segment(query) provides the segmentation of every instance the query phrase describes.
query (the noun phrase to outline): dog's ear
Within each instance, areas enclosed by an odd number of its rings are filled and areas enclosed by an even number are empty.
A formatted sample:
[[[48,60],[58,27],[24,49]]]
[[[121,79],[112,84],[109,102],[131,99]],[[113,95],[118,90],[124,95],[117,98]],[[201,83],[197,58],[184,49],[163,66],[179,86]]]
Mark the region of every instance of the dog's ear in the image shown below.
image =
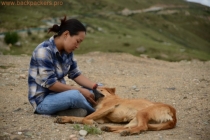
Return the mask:
[[[105,88],[110,94],[115,95],[115,90],[117,89],[113,88]]]

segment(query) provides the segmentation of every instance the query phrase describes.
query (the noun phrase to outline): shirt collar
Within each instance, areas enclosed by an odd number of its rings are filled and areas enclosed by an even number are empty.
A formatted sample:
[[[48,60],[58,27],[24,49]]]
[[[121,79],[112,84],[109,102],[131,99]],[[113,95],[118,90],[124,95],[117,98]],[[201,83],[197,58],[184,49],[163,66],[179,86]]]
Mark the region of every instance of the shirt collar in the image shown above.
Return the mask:
[[[57,55],[61,56],[58,50],[54,41],[54,36],[52,36],[52,38],[51,36],[49,40],[50,42],[51,44],[52,42],[52,48],[54,53]],[[72,55],[72,51],[70,54],[68,54],[64,52],[63,55],[69,56]]]
[[[51,36],[49,40],[50,42],[51,44],[52,42],[52,47],[53,51],[55,54],[59,53],[59,52],[55,44],[54,40],[54,36],[52,36],[52,38]]]

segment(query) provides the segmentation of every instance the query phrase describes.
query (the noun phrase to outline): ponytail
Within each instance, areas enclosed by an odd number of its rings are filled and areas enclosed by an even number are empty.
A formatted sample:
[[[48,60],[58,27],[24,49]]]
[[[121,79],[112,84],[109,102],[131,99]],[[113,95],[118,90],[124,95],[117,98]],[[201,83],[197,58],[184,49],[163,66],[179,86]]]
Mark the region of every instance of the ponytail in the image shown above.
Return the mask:
[[[54,24],[53,27],[49,28],[48,33],[51,32],[53,32],[58,33],[60,30],[60,26],[56,24]]]
[[[53,27],[49,28],[48,33],[52,32],[59,33],[60,29],[61,31],[61,26],[64,25],[65,21],[66,23],[66,17],[65,15],[64,19],[60,19],[61,23],[61,25],[60,26],[56,24],[53,25]]]
[[[57,33],[58,34],[54,37],[59,36],[64,32],[67,30],[69,31],[71,36],[76,35],[77,35],[79,31],[83,31],[86,32],[86,29],[82,23],[76,19],[72,19],[66,20],[66,15],[64,18],[60,20],[61,22],[60,26],[56,24],[54,25],[52,26],[54,27],[49,28],[48,33],[53,32]]]

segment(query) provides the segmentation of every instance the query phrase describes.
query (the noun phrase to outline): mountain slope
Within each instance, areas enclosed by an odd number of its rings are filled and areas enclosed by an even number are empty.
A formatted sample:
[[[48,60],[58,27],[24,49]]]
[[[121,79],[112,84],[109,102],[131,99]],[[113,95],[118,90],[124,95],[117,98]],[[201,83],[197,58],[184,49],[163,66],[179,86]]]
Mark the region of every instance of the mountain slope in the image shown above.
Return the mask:
[[[75,17],[79,19],[87,26],[88,30],[87,38],[76,53],[86,53],[92,51],[119,52],[127,52],[138,56],[144,54],[160,59],[172,61],[176,61],[184,59],[191,59],[210,60],[210,8],[198,4],[186,2],[182,0],[171,1],[165,0],[146,0],[148,1],[134,0],[130,1],[124,0],[105,0],[101,1],[93,0],[63,0],[63,5],[59,6],[4,6],[0,8],[1,24],[0,22],[2,32],[19,29],[37,27],[41,26],[46,28],[50,27],[49,24],[59,23],[58,19],[66,15],[69,17]],[[12,54],[19,53],[24,53],[31,54],[31,52],[38,43],[52,35],[53,34],[48,35],[45,33],[39,32],[39,34],[44,34],[43,37],[36,38],[37,34],[32,35],[28,37],[28,41],[34,43],[30,44],[26,44],[28,48],[26,50],[24,47],[20,48],[12,47],[12,51],[3,52]],[[48,27],[45,22],[42,21],[48,21]]]

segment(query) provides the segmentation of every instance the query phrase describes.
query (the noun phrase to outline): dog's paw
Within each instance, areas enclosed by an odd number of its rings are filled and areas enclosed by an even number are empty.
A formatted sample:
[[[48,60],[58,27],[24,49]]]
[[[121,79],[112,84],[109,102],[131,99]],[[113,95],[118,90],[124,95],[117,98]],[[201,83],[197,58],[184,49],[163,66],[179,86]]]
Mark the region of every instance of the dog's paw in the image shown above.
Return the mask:
[[[130,132],[125,130],[125,131],[120,132],[120,136],[126,136],[130,135]]]
[[[102,126],[101,129],[102,131],[111,132],[111,131],[110,127],[106,126]]]
[[[94,121],[93,122],[93,126],[98,127],[98,123]]]
[[[54,123],[58,123],[62,124],[67,123],[65,121],[65,117],[57,117],[55,121],[54,122]]]

